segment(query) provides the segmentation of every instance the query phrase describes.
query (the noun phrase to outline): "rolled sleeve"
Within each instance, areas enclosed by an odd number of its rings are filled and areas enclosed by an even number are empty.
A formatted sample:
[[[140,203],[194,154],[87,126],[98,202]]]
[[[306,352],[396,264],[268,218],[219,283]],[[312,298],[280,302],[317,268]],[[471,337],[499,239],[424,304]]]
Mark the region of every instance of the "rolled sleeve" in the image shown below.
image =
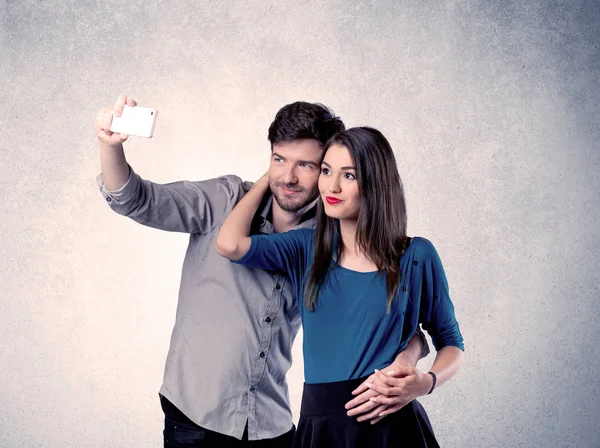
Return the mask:
[[[102,195],[108,204],[112,207],[125,204],[127,202],[133,199],[139,187],[139,183],[141,182],[140,178],[129,165],[129,176],[127,181],[120,189],[113,191],[107,189],[104,184],[102,173],[99,174],[96,179],[98,187]]]

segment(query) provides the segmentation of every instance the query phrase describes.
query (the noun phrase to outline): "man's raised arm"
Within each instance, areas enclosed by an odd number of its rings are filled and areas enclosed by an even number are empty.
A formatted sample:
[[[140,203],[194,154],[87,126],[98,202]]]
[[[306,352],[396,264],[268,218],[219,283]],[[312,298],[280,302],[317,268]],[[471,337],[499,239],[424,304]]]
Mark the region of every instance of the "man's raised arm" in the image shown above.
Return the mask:
[[[123,95],[120,95],[112,110],[109,108],[104,108],[99,111],[95,120],[94,125],[99,144],[100,159],[103,182],[107,190],[112,191],[116,191],[122,188],[126,183],[129,177],[129,166],[126,160],[122,144],[128,137],[128,135],[110,132],[110,128],[113,116],[121,116],[124,105],[136,106],[136,101]]]
[[[216,229],[237,202],[250,187],[250,183],[244,183],[239,177],[230,175],[203,181],[180,181],[167,184],[159,184],[141,178],[128,164],[124,152],[123,143],[129,136],[109,131],[113,115],[119,116],[123,110],[124,105],[136,106],[136,101],[121,94],[113,108],[103,108],[97,114],[94,125],[99,144],[100,159],[102,173],[98,177],[98,186],[107,203],[115,212],[128,217],[141,224],[162,230],[177,232],[204,234]]]

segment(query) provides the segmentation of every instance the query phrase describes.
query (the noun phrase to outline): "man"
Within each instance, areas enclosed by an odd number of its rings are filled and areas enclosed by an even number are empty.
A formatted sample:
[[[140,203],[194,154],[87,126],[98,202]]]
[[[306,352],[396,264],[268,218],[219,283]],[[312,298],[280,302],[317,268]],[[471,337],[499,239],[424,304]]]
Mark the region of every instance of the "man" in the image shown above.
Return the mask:
[[[232,263],[216,254],[215,241],[221,223],[252,184],[231,175],[199,182],[178,182],[162,185],[141,179],[127,164],[122,145],[127,135],[111,133],[109,129],[113,114],[120,116],[124,105],[135,106],[136,102],[121,95],[114,107],[102,109],[96,118],[95,128],[100,144],[101,174],[98,178],[100,190],[112,210],[142,224],[163,230],[190,233],[190,239],[183,266],[177,311],[160,397],[165,416],[164,447],[242,446],[265,447],[290,447],[294,432],[285,375],[290,366],[292,344],[300,324],[297,305],[288,279],[277,273],[249,269]],[[268,130],[272,153],[269,174],[271,194],[267,195],[253,222],[252,233],[271,233],[312,226],[323,145],[332,135],[345,128],[343,122],[323,105],[298,102],[282,107]],[[386,406],[369,401],[376,393],[369,390],[356,397],[349,406],[364,419],[376,419]],[[419,333],[393,363],[399,366],[414,366],[421,355],[423,341]]]

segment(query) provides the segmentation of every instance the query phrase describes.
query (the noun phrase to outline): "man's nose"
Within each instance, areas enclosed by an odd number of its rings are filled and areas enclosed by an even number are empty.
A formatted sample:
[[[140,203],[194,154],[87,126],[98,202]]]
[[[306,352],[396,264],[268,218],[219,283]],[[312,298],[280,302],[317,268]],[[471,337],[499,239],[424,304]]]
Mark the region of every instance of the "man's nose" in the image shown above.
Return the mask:
[[[286,170],[283,176],[283,179],[284,183],[289,184],[294,184],[298,182],[298,178],[296,172],[294,168],[291,168]]]

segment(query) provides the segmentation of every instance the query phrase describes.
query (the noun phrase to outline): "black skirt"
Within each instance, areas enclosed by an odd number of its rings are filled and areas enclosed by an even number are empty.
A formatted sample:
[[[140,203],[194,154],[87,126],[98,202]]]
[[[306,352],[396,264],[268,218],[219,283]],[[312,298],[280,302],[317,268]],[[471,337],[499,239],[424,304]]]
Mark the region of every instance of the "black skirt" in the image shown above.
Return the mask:
[[[357,423],[357,416],[348,417],[344,405],[352,399],[351,392],[367,378],[330,383],[304,384],[299,422],[293,445],[294,448],[357,448],[404,447],[408,448],[439,447],[426,413],[421,404],[414,400],[395,413],[389,415],[373,426],[369,421]]]

